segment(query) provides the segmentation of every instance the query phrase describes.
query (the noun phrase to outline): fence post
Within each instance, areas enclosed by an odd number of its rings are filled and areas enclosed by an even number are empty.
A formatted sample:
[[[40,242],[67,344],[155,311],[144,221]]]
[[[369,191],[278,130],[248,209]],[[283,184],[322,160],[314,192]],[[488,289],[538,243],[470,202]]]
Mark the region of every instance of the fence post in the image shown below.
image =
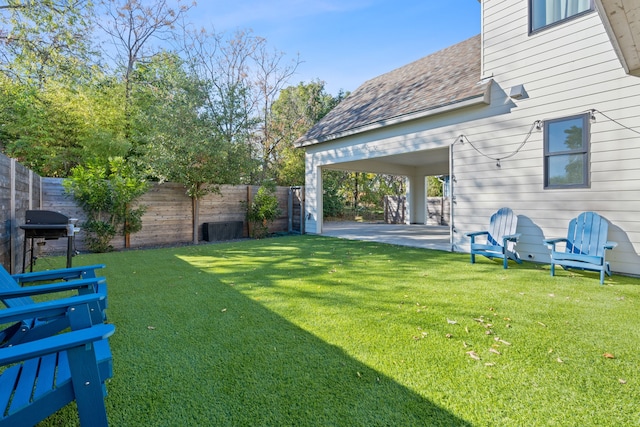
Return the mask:
[[[291,233],[293,229],[293,188],[289,186],[288,191],[288,233]]]
[[[12,158],[10,160],[10,204],[9,227],[9,270],[10,274],[16,273],[15,268],[15,257],[17,253],[16,218],[16,160]]]
[[[247,199],[246,197],[247,202],[246,207],[247,205],[247,209],[250,209],[252,202],[252,187],[251,185],[247,185]],[[251,222],[247,220],[247,237],[251,237],[252,231],[252,226]]]

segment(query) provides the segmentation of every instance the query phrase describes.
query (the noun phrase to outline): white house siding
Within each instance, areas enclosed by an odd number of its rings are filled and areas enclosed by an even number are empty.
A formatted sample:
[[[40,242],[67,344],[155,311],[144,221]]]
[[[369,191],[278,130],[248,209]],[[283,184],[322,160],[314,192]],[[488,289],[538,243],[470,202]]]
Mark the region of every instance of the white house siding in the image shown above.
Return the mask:
[[[323,168],[329,168],[394,173],[412,177],[441,173],[450,166],[442,162],[415,167],[402,167],[385,162],[387,156],[452,147],[453,203],[453,250],[469,252],[469,242],[465,232],[486,229],[490,215],[502,206],[510,206],[519,217],[518,232],[523,234],[516,248],[523,258],[539,262],[549,262],[549,251],[543,243],[544,238],[566,236],[568,222],[581,212],[591,210],[599,213],[610,222],[609,239],[618,242],[618,247],[606,254],[615,272],[640,275],[640,136],[596,113],[597,121],[591,124],[590,169],[590,188],[543,190],[543,136],[541,131],[533,131],[527,142],[518,153],[507,159],[523,142],[534,121],[558,118],[579,114],[593,108],[640,132],[640,78],[625,74],[598,14],[594,12],[532,35],[528,35],[528,0],[482,0],[483,51],[482,56],[483,82],[493,79],[490,105],[473,106],[306,147],[307,177],[307,232],[321,232],[321,187],[316,172]],[[507,94],[515,85],[524,85],[527,97],[512,100]],[[496,161],[482,156],[467,142],[454,142],[462,134],[480,151],[490,157],[502,159],[498,168]]]
[[[492,98],[492,109],[501,102],[512,105],[509,113],[478,121],[465,134],[478,149],[493,157],[503,157],[513,152],[523,140],[534,121],[571,116],[594,108],[640,132],[640,78],[626,75],[613,49],[598,14],[594,12],[530,36],[528,32],[528,0],[483,0],[483,75],[492,77],[498,87],[508,92],[512,86],[523,84],[528,95],[526,99],[511,100],[505,96]],[[503,160],[499,169],[495,161],[482,157],[468,144],[454,145],[455,204],[454,241],[456,250],[467,251],[469,247],[464,232],[484,228],[491,213],[502,206],[510,206],[520,217],[518,231],[523,234],[517,248],[522,257],[544,262],[550,258],[542,239],[566,235],[568,221],[581,212],[591,210],[598,212],[610,222],[609,237],[620,245],[607,255],[614,271],[640,275],[640,135],[625,129],[596,113],[597,121],[591,124],[591,188],[543,190],[543,132],[534,131],[522,150],[511,158]]]

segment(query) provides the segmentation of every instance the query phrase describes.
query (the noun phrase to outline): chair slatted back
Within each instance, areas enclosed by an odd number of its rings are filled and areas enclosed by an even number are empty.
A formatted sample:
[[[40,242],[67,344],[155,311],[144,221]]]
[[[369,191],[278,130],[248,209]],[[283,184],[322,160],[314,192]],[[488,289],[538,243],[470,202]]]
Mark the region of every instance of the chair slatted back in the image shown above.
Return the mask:
[[[487,237],[489,243],[493,245],[503,246],[502,236],[515,234],[517,227],[517,217],[509,207],[503,207],[491,216],[490,223],[488,230],[489,234]],[[516,243],[511,241],[507,243],[507,249],[510,251],[514,251]]]
[[[572,220],[569,225],[567,238],[568,242],[565,251],[569,253],[579,254],[602,257],[604,256],[604,245],[607,241],[608,237],[608,223],[599,215],[593,212],[584,212]]]

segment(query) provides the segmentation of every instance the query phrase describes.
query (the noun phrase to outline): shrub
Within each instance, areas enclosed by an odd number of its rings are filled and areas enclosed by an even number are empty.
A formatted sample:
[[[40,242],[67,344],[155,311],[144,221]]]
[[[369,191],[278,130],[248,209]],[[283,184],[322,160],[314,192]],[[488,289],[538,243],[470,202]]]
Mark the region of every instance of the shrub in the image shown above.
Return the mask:
[[[63,182],[65,191],[73,196],[87,214],[87,221],[82,225],[86,233],[85,243],[92,252],[106,252],[113,249],[110,242],[119,233],[124,236],[128,234],[137,232],[142,228],[141,217],[145,210],[144,206],[131,207],[131,203],[147,191],[148,183],[137,174],[132,166],[121,157],[111,158],[106,166],[98,163],[91,163],[86,166],[78,166],[73,169],[71,177]]]
[[[259,189],[252,202],[247,209],[247,220],[253,225],[252,230],[251,237],[258,238],[262,238],[268,236],[268,226],[282,213],[278,206],[278,200],[276,194],[276,187],[274,181],[266,181]]]

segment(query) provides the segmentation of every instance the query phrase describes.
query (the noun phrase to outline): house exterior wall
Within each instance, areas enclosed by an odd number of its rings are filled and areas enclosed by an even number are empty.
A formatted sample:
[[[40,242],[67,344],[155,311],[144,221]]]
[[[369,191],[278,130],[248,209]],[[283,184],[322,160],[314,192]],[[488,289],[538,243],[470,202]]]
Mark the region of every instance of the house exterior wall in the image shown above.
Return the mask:
[[[519,216],[518,231],[523,234],[517,248],[522,258],[545,262],[549,261],[549,253],[542,239],[565,236],[569,220],[583,211],[596,211],[610,222],[609,239],[618,242],[618,247],[607,255],[614,271],[640,275],[640,221],[637,216],[640,209],[640,135],[624,128],[596,112],[596,122],[590,125],[590,187],[578,189],[543,189],[543,132],[534,131],[522,150],[496,168],[496,161],[482,157],[468,144],[457,144],[454,151],[455,199],[455,227],[458,232],[453,235],[454,249],[463,251],[470,249],[464,232],[483,229],[490,214],[502,206],[510,206]],[[466,135],[480,150],[495,157],[509,155],[523,141],[533,122],[576,115],[594,108],[637,131],[640,120],[640,78],[625,74],[597,13],[591,13],[532,35],[528,35],[528,2],[524,0],[486,0],[482,2],[483,42],[483,77],[491,76],[496,84],[506,92],[513,86],[523,84],[528,97],[516,100],[504,98],[503,102],[513,104],[509,114],[498,114],[489,120],[477,122]],[[492,107],[502,100],[492,98]]]
[[[529,36],[528,31],[528,0],[482,0],[482,82],[492,80],[490,105],[476,105],[307,147],[307,193],[308,233],[321,232],[321,170],[370,162],[372,172],[396,173],[415,178],[423,175],[449,173],[455,178],[452,184],[452,247],[454,251],[469,252],[469,240],[464,233],[486,229],[490,215],[502,206],[510,206],[519,217],[518,230],[523,235],[516,248],[523,259],[545,263],[549,261],[549,251],[543,243],[543,239],[566,236],[568,222],[581,212],[592,210],[609,220],[609,239],[618,242],[618,248],[606,254],[615,272],[640,275],[640,135],[619,125],[598,113],[590,128],[590,187],[575,189],[544,189],[543,132],[533,129],[533,122],[571,116],[595,109],[640,133],[640,78],[626,75],[596,10]],[[451,147],[450,164],[436,163],[410,167],[386,164],[391,170],[382,170],[386,157],[409,152],[425,152]],[[526,94],[521,99],[513,99],[508,96],[510,88],[523,84]]]
[[[437,115],[431,118],[404,123],[346,137],[333,141],[307,147],[305,156],[306,168],[305,190],[306,194],[306,221],[305,225],[307,233],[322,233],[322,183],[321,172],[325,169],[337,169],[401,175],[408,177],[418,185],[418,180],[428,175],[449,174],[449,162],[447,157],[440,154],[457,138],[460,121],[471,121],[475,118],[486,116],[487,105],[482,106],[471,106],[464,109]],[[408,153],[417,152],[426,153],[424,163],[416,166],[408,166],[386,161],[389,157]],[[426,206],[423,195],[419,195],[414,191],[415,200],[409,200],[408,204],[414,211],[410,216],[426,220]],[[415,212],[420,202],[424,212]],[[429,153],[435,153],[431,161]]]

